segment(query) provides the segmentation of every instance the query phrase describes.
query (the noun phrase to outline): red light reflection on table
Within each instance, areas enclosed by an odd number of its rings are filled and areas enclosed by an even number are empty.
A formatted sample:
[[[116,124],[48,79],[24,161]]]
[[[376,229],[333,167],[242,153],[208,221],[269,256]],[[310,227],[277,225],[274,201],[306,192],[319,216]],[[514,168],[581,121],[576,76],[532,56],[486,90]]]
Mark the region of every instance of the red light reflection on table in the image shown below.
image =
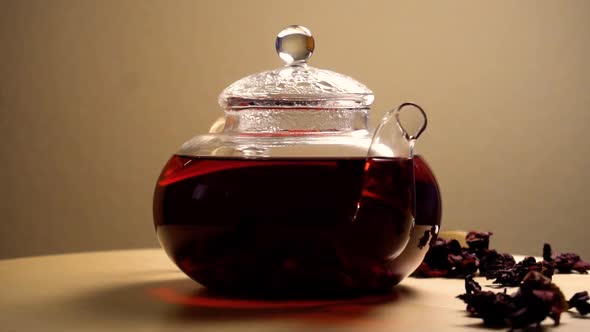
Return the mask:
[[[349,298],[299,299],[269,299],[247,298],[232,298],[213,293],[203,288],[197,289],[183,285],[161,285],[145,289],[149,296],[159,302],[177,305],[176,317],[180,317],[194,321],[220,320],[224,321],[257,319],[278,322],[290,322],[296,324],[305,324],[320,327],[335,327],[339,326],[364,330],[373,330],[387,323],[387,317],[380,314],[377,308],[382,305],[387,305],[413,296],[413,291],[405,287],[395,287],[391,293]]]
[[[355,311],[360,306],[390,302],[394,300],[398,297],[395,293],[383,295],[366,296],[350,299],[328,300],[264,300],[252,299],[230,298],[210,295],[205,292],[200,292],[190,295],[182,294],[173,288],[167,287],[157,287],[149,290],[149,293],[159,299],[169,303],[194,306],[196,307],[211,308],[244,309],[293,309],[308,308],[330,306],[337,306],[341,309]]]

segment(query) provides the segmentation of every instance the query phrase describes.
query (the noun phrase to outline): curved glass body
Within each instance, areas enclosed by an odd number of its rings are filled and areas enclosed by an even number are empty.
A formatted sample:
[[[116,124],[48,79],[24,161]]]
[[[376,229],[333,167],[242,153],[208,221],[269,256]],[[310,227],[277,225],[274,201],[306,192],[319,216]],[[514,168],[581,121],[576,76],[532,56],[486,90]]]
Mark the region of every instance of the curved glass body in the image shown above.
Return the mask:
[[[431,168],[422,155],[415,155],[414,160],[415,188],[416,209],[415,214],[415,225],[410,234],[410,239],[407,245],[403,251],[393,262],[393,266],[396,273],[402,279],[408,276],[414,272],[422,262],[430,246],[437,238],[441,227],[442,205],[441,196],[438,183]]]
[[[371,141],[366,128],[337,128],[329,132],[297,130],[284,130],[277,133],[247,134],[228,134],[227,125],[223,133],[200,136],[188,142],[166,165],[157,183],[154,200],[154,214],[157,233],[161,245],[183,272],[200,283],[215,290],[234,293],[279,294],[340,293],[344,291],[386,291],[401,279],[393,273],[392,260],[401,252],[408,241],[413,221],[413,174],[412,159],[404,157],[365,158]],[[299,111],[303,124],[307,111]]]
[[[401,279],[393,263],[409,241],[414,219],[414,167],[411,150],[413,143],[405,139],[395,122],[387,121],[376,132],[387,134],[387,139],[377,135],[373,138],[367,128],[369,107],[373,100],[372,92],[362,84],[347,76],[306,66],[304,56],[310,56],[314,45],[307,35],[310,31],[295,27],[289,33],[299,34],[294,40],[280,40],[282,32],[277,40],[277,50],[283,59],[289,60],[283,68],[246,77],[229,86],[220,96],[220,103],[225,109],[225,119],[222,131],[199,136],[189,140],[168,162],[157,181],[154,198],[154,217],[157,235],[162,247],[183,272],[198,282],[212,289],[223,292],[268,295],[387,291]],[[305,42],[286,55],[287,42]]]

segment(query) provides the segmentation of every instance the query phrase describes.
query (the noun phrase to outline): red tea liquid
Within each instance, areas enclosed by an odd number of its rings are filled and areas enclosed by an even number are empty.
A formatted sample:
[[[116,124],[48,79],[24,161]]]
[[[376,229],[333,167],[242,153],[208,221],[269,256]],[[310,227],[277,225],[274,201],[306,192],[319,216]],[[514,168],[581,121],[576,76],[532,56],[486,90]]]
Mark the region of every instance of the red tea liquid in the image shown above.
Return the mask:
[[[292,293],[296,294],[339,293],[343,291],[380,291],[389,289],[402,278],[394,269],[393,262],[408,240],[413,218],[413,160],[376,158],[368,161],[363,158],[323,159],[240,159],[173,156],[163,170],[155,190],[154,213],[157,235],[164,249],[181,270],[198,282],[212,289],[234,293],[275,294]]]

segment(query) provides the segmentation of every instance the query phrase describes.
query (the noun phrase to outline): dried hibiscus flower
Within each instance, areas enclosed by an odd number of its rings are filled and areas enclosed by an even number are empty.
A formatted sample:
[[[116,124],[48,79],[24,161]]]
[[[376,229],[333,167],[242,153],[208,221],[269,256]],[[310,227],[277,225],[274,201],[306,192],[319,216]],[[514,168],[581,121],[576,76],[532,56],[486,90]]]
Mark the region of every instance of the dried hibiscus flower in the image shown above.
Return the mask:
[[[582,291],[584,292],[579,292],[573,295],[571,299],[568,302],[569,309],[570,308],[575,308],[580,314],[584,316],[590,313],[590,297],[587,291]]]
[[[574,307],[582,316],[590,313],[590,297],[587,291],[576,293],[568,302],[558,287],[550,281],[555,271],[562,273],[570,273],[574,271],[585,274],[590,268],[590,263],[583,261],[578,254],[571,253],[553,254],[550,244],[545,244],[543,248],[543,261],[538,261],[533,257],[527,257],[517,264],[512,255],[500,253],[489,248],[489,239],[492,232],[469,232],[466,237],[467,248],[461,248],[457,241],[437,240],[437,246],[432,253],[428,253],[418,272],[423,276],[437,276],[456,277],[467,271],[474,271],[473,266],[479,269],[480,274],[489,279],[495,279],[493,283],[505,286],[519,286],[518,291],[512,295],[508,295],[506,291],[498,293],[483,290],[470,274],[465,277],[465,294],[457,296],[467,304],[467,310],[474,316],[483,319],[485,325],[500,326],[508,326],[512,328],[524,328],[533,324],[539,324],[549,316],[555,323],[559,324],[562,312]]]
[[[504,292],[496,293],[489,291],[482,291],[478,283],[473,280],[471,276],[466,278],[465,283],[466,293],[458,296],[467,304],[467,310],[476,317],[483,319],[485,325],[508,326],[515,328],[521,328],[533,324],[538,324],[549,316],[558,325],[561,313],[570,307],[558,287],[551,283],[550,279],[535,271],[531,271],[524,277],[518,292],[513,295],[509,295]]]
[[[477,254],[478,258],[481,258],[480,253],[482,254],[489,249],[489,237],[494,234],[491,232],[484,232],[470,231],[466,236],[466,242],[470,251]]]
[[[437,239],[431,246],[422,263],[414,273],[414,276],[421,277],[464,277],[477,271],[479,264],[479,260],[476,255],[465,248],[462,248],[457,240],[453,240],[447,241],[443,239]]]
[[[590,263],[583,261],[578,254],[570,253],[553,255],[550,244],[545,244],[543,248],[543,260],[538,262],[532,257],[527,257],[517,264],[513,256],[506,253],[501,253],[489,248],[489,243],[492,232],[483,232],[471,231],[465,235],[467,248],[461,246],[457,240],[448,241],[440,238],[433,242],[422,263],[412,276],[419,277],[446,277],[453,278],[462,277],[479,271],[480,275],[484,276],[488,279],[495,279],[494,283],[506,286],[518,286],[529,271],[537,271],[550,278],[556,270],[562,273],[569,273],[575,271],[586,274],[590,268]],[[428,231],[419,245],[425,246]]]
[[[479,268],[480,274],[486,276],[487,280],[488,279],[496,278],[498,271],[504,270],[508,269],[512,267],[516,264],[514,257],[512,255],[505,253],[499,253],[495,250],[487,250],[480,259],[480,263]]]
[[[525,277],[515,297],[517,304],[527,307],[528,314],[524,314],[521,318],[516,313],[511,317],[512,321],[510,326],[519,327],[530,325],[532,323],[526,323],[526,315],[538,316],[545,312],[544,310],[549,310],[547,315],[554,320],[556,325],[559,324],[561,312],[569,310],[569,306],[562,292],[556,285],[552,283],[550,278],[537,271],[531,271]],[[524,319],[526,325],[518,325],[516,322]]]
[[[516,307],[512,297],[505,293],[496,293],[489,291],[474,292],[476,293],[458,295],[458,298],[462,299],[467,305],[467,310],[475,317],[483,319],[485,325],[496,326],[501,326],[506,325],[506,321],[510,314],[516,310]]]
[[[522,261],[508,268],[496,271],[492,273],[485,274],[487,279],[495,279],[493,283],[502,285],[503,286],[509,286],[514,287],[519,285],[524,279],[527,274],[532,271],[535,271],[540,273],[547,278],[551,278],[554,272],[553,265],[543,261],[537,262],[534,257],[525,257]]]
[[[556,269],[561,273],[571,273],[572,270],[581,273],[586,274],[590,268],[590,263],[586,262],[580,258],[580,256],[574,253],[562,253],[555,255],[552,254],[552,250],[550,245],[546,243],[543,247],[543,257],[544,261],[552,263]]]

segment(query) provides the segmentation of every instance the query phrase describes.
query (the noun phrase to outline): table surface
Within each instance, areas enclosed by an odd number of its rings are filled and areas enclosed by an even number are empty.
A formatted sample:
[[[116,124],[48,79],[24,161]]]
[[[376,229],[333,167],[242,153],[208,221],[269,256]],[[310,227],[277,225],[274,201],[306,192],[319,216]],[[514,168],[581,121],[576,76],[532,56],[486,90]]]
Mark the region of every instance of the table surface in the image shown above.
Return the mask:
[[[468,317],[464,311],[465,305],[454,297],[463,292],[463,280],[408,278],[398,285],[392,295],[367,297],[352,300],[272,301],[226,299],[208,295],[203,288],[183,275],[159,249],[146,249],[57,255],[5,260],[0,261],[0,331],[260,331],[484,331],[480,320]],[[554,282],[558,284],[568,298],[575,292],[590,289],[590,275],[554,275]],[[590,319],[581,318],[575,314],[563,313],[559,332],[590,330]],[[552,320],[546,319],[541,330],[552,325]],[[489,281],[479,279],[483,285],[490,285]]]

